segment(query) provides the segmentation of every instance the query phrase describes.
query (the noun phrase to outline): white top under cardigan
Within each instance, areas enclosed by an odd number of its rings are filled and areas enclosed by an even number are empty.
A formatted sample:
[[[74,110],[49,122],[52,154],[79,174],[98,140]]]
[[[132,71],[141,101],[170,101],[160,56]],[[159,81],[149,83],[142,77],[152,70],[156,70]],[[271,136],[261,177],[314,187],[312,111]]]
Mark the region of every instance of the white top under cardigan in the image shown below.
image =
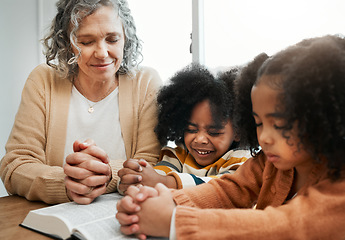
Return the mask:
[[[97,145],[105,151],[111,159],[126,159],[126,156],[124,142],[122,136],[119,118],[118,89],[118,87],[106,97],[98,102],[94,102],[90,101],[86,98],[73,86],[71,95],[68,119],[67,128],[67,132],[64,159],[71,153],[73,153],[73,143],[75,140],[84,141],[87,139],[93,139]],[[91,114],[88,110],[91,105],[94,110]]]

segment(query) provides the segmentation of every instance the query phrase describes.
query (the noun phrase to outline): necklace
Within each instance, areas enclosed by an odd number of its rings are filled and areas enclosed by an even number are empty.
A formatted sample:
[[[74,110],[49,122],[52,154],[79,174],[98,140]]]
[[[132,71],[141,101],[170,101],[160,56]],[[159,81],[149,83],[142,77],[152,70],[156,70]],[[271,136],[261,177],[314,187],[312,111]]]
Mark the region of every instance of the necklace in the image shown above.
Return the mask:
[[[94,112],[94,106],[96,105],[107,96],[109,95],[112,90],[113,86],[113,84],[114,86],[116,82],[116,78],[112,83],[112,84],[108,90],[101,98],[101,99],[96,102],[92,104],[90,102],[87,98],[87,97],[82,94],[85,98],[89,107],[88,110],[88,111],[90,114]],[[80,87],[80,88],[85,95],[85,91],[82,86],[78,78],[77,80],[78,84]]]

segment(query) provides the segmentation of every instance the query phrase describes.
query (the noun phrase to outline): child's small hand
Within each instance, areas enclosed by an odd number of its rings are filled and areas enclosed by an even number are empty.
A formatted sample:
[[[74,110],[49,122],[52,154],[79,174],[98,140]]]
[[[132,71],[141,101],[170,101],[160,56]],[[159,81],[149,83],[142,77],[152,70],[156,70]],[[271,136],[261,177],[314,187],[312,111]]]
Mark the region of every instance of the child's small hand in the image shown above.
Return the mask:
[[[147,198],[157,196],[158,192],[154,188],[144,187],[139,188],[134,186],[130,186],[127,191],[127,195],[117,202],[117,212],[116,217],[121,225],[120,229],[122,233],[126,235],[130,235],[134,234],[140,239],[146,239],[146,235],[139,233],[139,218],[137,214],[140,210],[140,203],[146,200]]]
[[[158,183],[162,183],[166,186],[170,188],[177,188],[177,184],[175,178],[172,176],[166,176],[158,174],[153,167],[144,160],[140,159],[141,160],[137,160],[142,167],[142,172],[141,170],[140,174],[142,177],[141,185],[155,187]]]
[[[136,186],[140,184],[141,185],[154,187],[156,184],[161,183],[170,188],[177,188],[177,184],[175,178],[172,176],[164,176],[157,173],[154,169],[148,162],[143,159],[138,160],[134,159],[126,160],[123,165],[124,167],[123,169],[119,170],[118,175],[121,179],[120,183],[118,187],[119,192],[126,194],[127,189],[131,184]]]
[[[128,218],[135,216],[134,223],[129,221],[129,225],[121,224],[121,231],[125,234],[136,234],[141,240],[143,236],[168,237],[170,232],[170,224],[173,211],[176,205],[172,197],[171,192],[165,185],[159,183],[153,188],[144,186],[139,188],[139,191],[137,190],[132,191],[133,187],[128,188],[128,197],[132,197],[130,201],[119,205],[123,208],[118,208],[123,213],[122,209],[128,209]],[[124,221],[120,220],[122,215],[116,215],[120,223]]]
[[[130,160],[126,160],[123,164],[123,168],[118,171],[118,175],[120,178],[120,182],[118,186],[118,190],[121,194],[126,192],[128,187],[132,185],[136,185],[141,184],[142,178],[142,177],[140,173],[144,170],[142,166],[137,159],[128,159]]]

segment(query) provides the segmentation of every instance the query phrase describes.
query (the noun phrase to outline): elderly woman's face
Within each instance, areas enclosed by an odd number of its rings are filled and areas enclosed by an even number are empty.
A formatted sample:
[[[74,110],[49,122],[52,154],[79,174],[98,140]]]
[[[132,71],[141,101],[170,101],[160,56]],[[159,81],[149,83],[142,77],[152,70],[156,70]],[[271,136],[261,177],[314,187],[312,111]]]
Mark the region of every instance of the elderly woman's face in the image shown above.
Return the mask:
[[[98,81],[105,81],[114,79],[114,77],[119,68],[123,58],[124,45],[125,40],[122,23],[120,18],[112,7],[101,7],[91,15],[84,18],[77,33],[77,44],[81,50],[81,55],[78,60],[79,72],[79,79],[83,78],[87,78]],[[77,56],[78,52],[75,48],[74,52]]]

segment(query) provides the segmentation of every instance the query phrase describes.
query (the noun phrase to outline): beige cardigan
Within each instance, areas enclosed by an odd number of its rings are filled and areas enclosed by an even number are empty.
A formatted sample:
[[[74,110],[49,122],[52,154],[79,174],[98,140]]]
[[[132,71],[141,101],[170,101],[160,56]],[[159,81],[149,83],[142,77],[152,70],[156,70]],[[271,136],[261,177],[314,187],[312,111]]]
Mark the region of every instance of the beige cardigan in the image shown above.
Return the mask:
[[[69,201],[64,184],[63,162],[68,114],[72,84],[69,80],[60,78],[52,68],[45,64],[41,64],[32,71],[25,84],[20,105],[15,120],[14,125],[6,145],[6,153],[1,162],[0,174],[8,193],[24,196],[29,200],[39,200],[49,203],[59,203]],[[124,75],[119,75],[119,107],[120,121],[127,158],[142,158],[153,164],[157,162],[160,146],[154,131],[157,121],[156,94],[161,83],[161,79],[156,71],[150,68],[141,68],[134,78]],[[107,188],[107,192],[116,191],[117,173],[125,159],[112,159],[110,163],[112,170],[112,179]]]
[[[308,177],[308,182],[291,201],[285,202],[291,188],[294,176],[293,169],[285,171],[278,170],[273,164],[266,161],[265,155],[261,154],[256,158],[249,159],[232,174],[224,174],[221,178],[190,188],[173,191],[174,201],[179,205],[176,209],[175,222],[177,239],[232,239],[241,240],[254,239],[258,240],[295,239],[322,239],[345,240],[345,184],[344,173],[340,180],[333,182],[328,178],[326,168],[322,165],[316,165]],[[256,204],[256,209],[251,208]]]

